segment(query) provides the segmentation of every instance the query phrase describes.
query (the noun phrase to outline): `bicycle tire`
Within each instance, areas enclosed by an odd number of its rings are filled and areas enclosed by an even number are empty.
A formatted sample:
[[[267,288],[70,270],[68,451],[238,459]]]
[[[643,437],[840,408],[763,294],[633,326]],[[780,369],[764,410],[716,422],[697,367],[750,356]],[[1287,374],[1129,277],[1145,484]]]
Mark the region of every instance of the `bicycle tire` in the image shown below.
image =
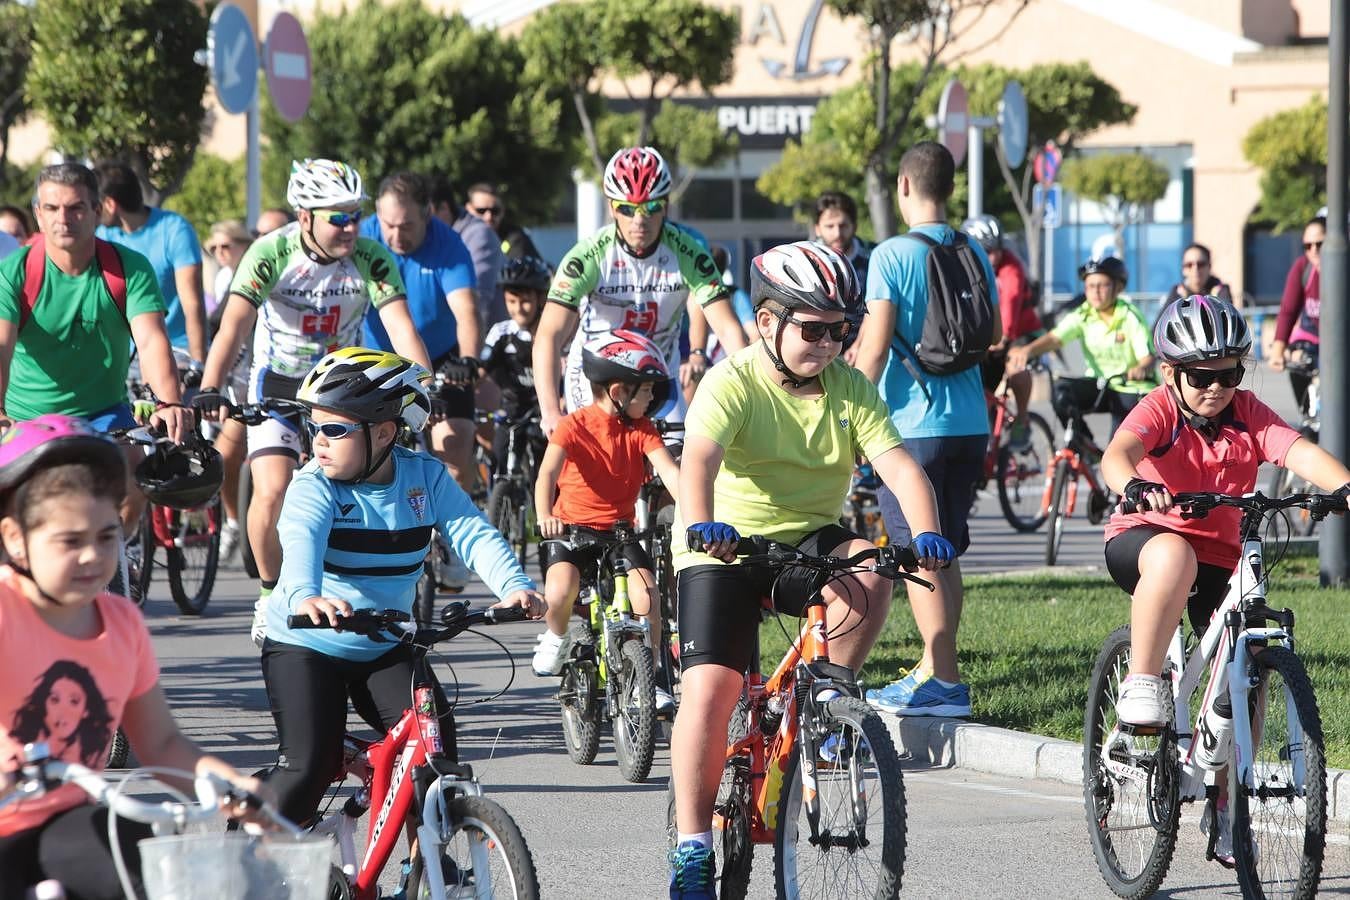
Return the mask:
[[[257,580],[259,576],[256,561],[250,541],[248,526],[248,515],[253,489],[250,464],[245,463],[240,470],[237,507],[240,526],[239,533],[239,558],[248,577]]]
[[[487,502],[486,513],[488,520],[505,538],[515,553],[523,570],[525,565],[528,543],[523,520],[519,513],[524,509],[518,486],[514,481],[504,480],[493,486]]]
[[[132,751],[128,740],[120,727],[114,734],[109,744],[105,767],[111,769],[135,768],[138,764]]]
[[[655,751],[656,722],[654,661],[650,650],[639,638],[630,638],[621,644],[617,668],[612,677],[617,698],[617,714],[612,723],[616,756],[620,772],[626,780],[632,783],[642,783],[650,773]]]
[[[997,459],[997,489],[1001,508],[1005,518],[1016,531],[1024,533],[1035,532],[1045,523],[1047,516],[1040,508],[1047,467],[1054,457],[1055,445],[1053,433],[1045,419],[1037,413],[1028,413],[1028,426],[1031,437],[1030,449],[1014,454],[1006,443],[999,449]]]
[[[139,547],[141,557],[135,573],[129,572],[129,579],[132,583],[130,597],[142,609],[149,598],[149,591],[152,579],[154,560],[157,544],[155,540],[149,504],[148,504],[141,518],[136,541]]]
[[[1229,803],[1237,876],[1244,898],[1284,897],[1309,899],[1317,893],[1326,845],[1326,766],[1320,715],[1313,688],[1302,662],[1292,651],[1282,647],[1266,647],[1249,664],[1259,673],[1259,686],[1248,695],[1253,734],[1254,787],[1250,792],[1238,782],[1237,765],[1229,763]],[[1292,823],[1299,807],[1298,787],[1293,784],[1292,760],[1297,742],[1290,742],[1289,713],[1295,714],[1300,730],[1305,776],[1301,799],[1304,811],[1302,828]],[[1285,871],[1271,871],[1284,855],[1281,851],[1296,852],[1297,858]],[[1279,842],[1263,839],[1267,835],[1279,835]],[[1302,831],[1301,846],[1296,832]]]
[[[902,884],[906,842],[906,803],[900,761],[889,732],[878,713],[860,699],[841,696],[803,714],[801,735],[818,734],[817,748],[831,735],[835,740],[835,759],[817,761],[813,764],[821,832],[831,838],[814,845],[809,838],[810,827],[802,801],[801,755],[805,744],[799,744],[788,761],[781,786],[774,841],[776,896],[836,900],[847,898],[897,898]],[[880,819],[857,823],[855,814],[861,808]],[[862,857],[875,847],[881,851],[869,861]]]
[[[429,555],[423,564],[422,573],[416,585],[414,601],[414,620],[421,627],[437,627],[436,614],[437,582],[435,566]],[[434,541],[430,553],[437,552]]]
[[[347,878],[338,866],[331,866],[329,876],[328,900],[353,900],[354,893]]]
[[[183,546],[171,548],[167,554],[168,579],[173,600],[181,613],[186,616],[201,616],[210,602],[218,570],[223,512],[222,501],[218,493],[207,505],[197,510],[175,512],[173,516],[176,521],[186,521]]]
[[[465,888],[473,887],[475,897],[508,898],[512,900],[538,900],[540,889],[532,855],[518,825],[501,805],[484,796],[455,795],[446,799],[447,832],[437,850],[446,896],[459,897]],[[426,848],[420,847],[410,869],[405,896],[411,900],[428,900],[432,895],[425,881]],[[473,849],[487,852],[493,865],[490,886],[481,885],[473,861]]]
[[[1050,566],[1056,565],[1062,542],[1067,514],[1065,506],[1070,470],[1069,463],[1064,459],[1056,461],[1050,496],[1050,504],[1047,510],[1047,536],[1045,552],[1045,565]]]
[[[1121,736],[1113,746],[1114,758],[1139,762],[1140,769],[1148,772],[1145,795],[1131,805],[1126,792],[1137,783],[1109,772],[1103,762],[1102,749],[1116,722],[1114,712],[1120,684],[1129,670],[1130,626],[1121,626],[1107,637],[1094,665],[1085,712],[1084,729],[1084,804],[1094,855],[1102,877],[1113,893],[1132,900],[1153,895],[1162,884],[1172,860],[1178,835],[1180,766],[1170,728],[1156,739]],[[1110,821],[1113,811],[1137,809],[1139,813],[1113,828]],[[1125,841],[1130,836],[1140,837],[1132,845]],[[1113,836],[1117,832],[1123,837],[1119,844]]]
[[[593,660],[578,658],[574,649],[574,655],[564,664],[558,698],[560,703],[562,727],[566,749],[571,760],[580,765],[591,765],[597,755],[600,737],[600,701],[598,695],[598,671]],[[574,648],[583,643],[594,645],[589,628],[577,624],[572,630]]]

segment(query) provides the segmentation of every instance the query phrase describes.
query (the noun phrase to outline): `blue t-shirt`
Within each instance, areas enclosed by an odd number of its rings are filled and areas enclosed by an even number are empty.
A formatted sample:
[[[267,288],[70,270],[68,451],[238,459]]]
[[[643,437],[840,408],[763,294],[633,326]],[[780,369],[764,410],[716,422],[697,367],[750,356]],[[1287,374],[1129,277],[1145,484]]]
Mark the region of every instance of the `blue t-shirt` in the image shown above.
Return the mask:
[[[880,380],[880,393],[892,412],[893,420],[904,439],[988,434],[988,421],[980,366],[944,377],[918,369],[929,394],[915,381],[895,349],[895,339]],[[907,347],[913,347],[921,336],[928,304],[927,261],[928,246],[920,240],[895,236],[881,243],[871,254],[868,268],[866,300],[885,300],[896,304],[896,330],[905,338]],[[912,229],[946,245],[951,243],[956,231],[944,224],[925,224]],[[989,286],[996,285],[993,269],[979,243],[971,242],[985,269]],[[990,297],[990,303],[997,307],[997,295]]]
[[[345,484],[328,479],[314,460],[297,472],[286,493],[278,528],[284,552],[280,577],[267,611],[267,634],[274,641],[307,647],[328,655],[356,661],[372,661],[398,645],[375,643],[366,636],[323,629],[289,629],[285,621],[303,600],[315,596],[345,599],[356,609],[397,609],[410,613],[433,529],[439,529],[456,555],[472,568],[498,597],[535,587],[520,567],[515,554],[449,474],[444,463],[427,454],[394,447],[394,480],[388,484]]]
[[[424,243],[413,253],[406,256],[391,252],[397,262],[405,286],[409,313],[424,342],[430,359],[434,362],[458,349],[456,320],[446,301],[447,294],[462,288],[475,289],[476,283],[472,258],[460,237],[453,229],[435,217],[430,217]],[[367,312],[364,333],[365,345],[389,351],[394,349],[376,309],[372,306]],[[362,221],[359,231],[362,235],[378,241],[387,248],[377,216],[372,215]]]
[[[155,273],[167,308],[166,327],[172,344],[185,349],[188,345],[185,320],[178,293],[175,275],[177,269],[192,265],[199,265],[202,261],[201,248],[195,232],[188,220],[177,213],[147,206],[150,215],[142,227],[132,232],[126,232],[119,226],[99,226],[96,231],[96,237],[131,248],[148,258]]]

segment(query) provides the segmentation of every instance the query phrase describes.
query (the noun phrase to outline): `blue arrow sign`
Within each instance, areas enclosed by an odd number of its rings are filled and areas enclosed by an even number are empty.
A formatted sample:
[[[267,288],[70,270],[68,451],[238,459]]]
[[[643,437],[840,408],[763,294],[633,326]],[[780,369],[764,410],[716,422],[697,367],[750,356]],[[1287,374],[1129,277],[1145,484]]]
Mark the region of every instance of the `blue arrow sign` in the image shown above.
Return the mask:
[[[236,114],[246,112],[253,102],[257,92],[259,61],[256,40],[250,23],[245,13],[236,5],[226,2],[219,5],[212,15],[208,37],[208,50],[210,55],[212,80],[221,105],[226,111]]]

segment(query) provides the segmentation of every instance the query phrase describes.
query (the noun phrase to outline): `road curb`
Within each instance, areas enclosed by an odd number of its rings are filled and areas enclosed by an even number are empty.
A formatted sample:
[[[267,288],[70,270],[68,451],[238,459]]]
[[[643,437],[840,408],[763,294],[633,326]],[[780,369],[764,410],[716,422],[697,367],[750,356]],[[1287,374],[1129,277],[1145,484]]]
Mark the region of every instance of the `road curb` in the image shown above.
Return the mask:
[[[1082,784],[1082,747],[1078,743],[957,719],[930,717],[900,717],[882,712],[881,716],[904,758],[916,765],[937,768],[963,768],[1011,778],[1048,780],[1075,785]],[[1350,770],[1327,769],[1328,818],[1343,822],[1350,821]]]

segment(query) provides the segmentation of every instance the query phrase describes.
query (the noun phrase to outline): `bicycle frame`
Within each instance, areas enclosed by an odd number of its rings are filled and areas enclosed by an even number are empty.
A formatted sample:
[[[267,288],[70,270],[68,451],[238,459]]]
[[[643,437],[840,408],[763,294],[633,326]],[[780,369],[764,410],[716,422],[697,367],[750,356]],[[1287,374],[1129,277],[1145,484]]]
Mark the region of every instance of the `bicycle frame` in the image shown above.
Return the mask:
[[[619,638],[625,634],[645,642],[648,625],[634,618],[628,590],[629,561],[615,554],[610,563],[613,575],[613,595],[607,604],[597,585],[605,566],[605,559],[620,547],[616,546],[606,553],[597,564],[597,584],[592,590],[591,597],[587,604],[589,612],[589,626],[598,639],[597,656],[598,686],[604,688],[608,686],[609,660],[612,634],[615,647],[620,643]]]
[[[1105,486],[1098,473],[1096,467],[1086,456],[1090,453],[1100,458],[1101,450],[1079,434],[1077,417],[1066,427],[1063,444],[1048,463],[1041,507],[1041,514],[1049,514],[1055,475],[1059,461],[1067,461],[1072,477],[1067,486],[1067,507],[1064,515],[1070,515],[1075,511],[1079,478],[1085,479],[1092,491],[1107,493]]]
[[[150,509],[150,519],[156,545],[169,549],[180,548],[190,545],[210,542],[210,536],[221,528],[215,500],[190,510],[178,510],[153,504]],[[206,530],[193,534],[188,533],[186,522],[187,516],[199,515],[205,517]]]

